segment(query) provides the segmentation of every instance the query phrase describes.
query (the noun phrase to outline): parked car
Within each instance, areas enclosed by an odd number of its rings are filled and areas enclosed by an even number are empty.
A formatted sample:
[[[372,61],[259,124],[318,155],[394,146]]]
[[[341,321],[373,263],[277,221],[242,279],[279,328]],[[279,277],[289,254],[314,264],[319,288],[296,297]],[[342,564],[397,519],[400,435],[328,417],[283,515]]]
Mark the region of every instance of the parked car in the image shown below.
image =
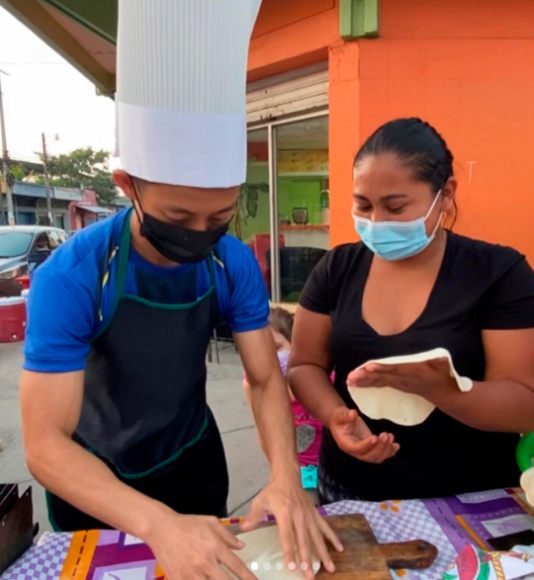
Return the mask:
[[[29,275],[49,257],[51,253],[67,240],[66,232],[57,228],[38,226],[1,226],[0,231],[0,296],[20,296],[23,286],[15,280],[19,277]]]

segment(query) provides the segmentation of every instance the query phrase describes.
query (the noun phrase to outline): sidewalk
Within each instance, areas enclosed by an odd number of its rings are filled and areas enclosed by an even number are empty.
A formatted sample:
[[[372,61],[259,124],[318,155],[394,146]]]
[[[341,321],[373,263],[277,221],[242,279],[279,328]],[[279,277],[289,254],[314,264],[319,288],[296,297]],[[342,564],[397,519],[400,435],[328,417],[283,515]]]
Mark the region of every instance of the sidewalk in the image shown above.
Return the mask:
[[[208,364],[208,399],[221,431],[226,451],[230,477],[230,492],[228,506],[231,515],[244,515],[252,498],[258,493],[267,482],[268,474],[267,462],[258,446],[251,413],[241,388],[243,373],[239,358],[232,347],[221,350],[221,364]],[[29,484],[33,487],[35,520],[39,522],[41,531],[50,530],[47,516],[43,489],[32,477],[26,466],[23,452],[20,415],[18,397],[18,386],[22,364],[21,343],[16,344],[0,344],[0,437],[3,447],[0,453],[0,483],[18,482],[24,490]]]

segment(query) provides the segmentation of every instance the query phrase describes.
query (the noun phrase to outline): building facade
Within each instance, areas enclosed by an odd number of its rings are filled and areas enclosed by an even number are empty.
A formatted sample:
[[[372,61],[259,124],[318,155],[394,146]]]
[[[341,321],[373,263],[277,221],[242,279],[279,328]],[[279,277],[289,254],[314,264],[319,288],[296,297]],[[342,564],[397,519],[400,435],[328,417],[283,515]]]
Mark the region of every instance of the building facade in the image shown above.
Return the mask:
[[[248,177],[241,191],[233,232],[252,248],[257,257],[273,300],[295,301],[312,266],[330,246],[357,240],[351,217],[352,161],[360,145],[381,124],[397,117],[418,116],[433,124],[443,135],[455,157],[455,169],[459,182],[457,231],[478,238],[516,247],[534,262],[534,238],[531,233],[534,198],[530,191],[534,180],[531,145],[534,139],[534,3],[522,0],[263,0],[250,48],[248,77]],[[96,84],[102,94],[112,95],[115,88],[115,46],[118,4],[113,0],[94,0],[90,4],[72,0],[47,0],[21,3],[14,0],[0,0],[0,4],[31,28]]]
[[[94,192],[84,192],[77,189],[57,187],[50,187],[53,225],[64,230],[70,234],[114,213],[119,208],[104,208],[98,206]],[[43,185],[17,181],[15,184],[13,197],[16,225],[48,225],[46,189]],[[7,224],[7,216],[5,194],[5,185],[2,181],[0,188],[3,198],[4,224]]]
[[[397,117],[418,116],[430,122],[442,133],[455,157],[455,171],[459,181],[458,200],[459,211],[455,231],[496,243],[514,246],[534,262],[534,238],[530,232],[534,203],[531,186],[534,180],[534,165],[530,159],[534,135],[534,3],[512,0],[505,3],[495,0],[404,0],[356,1],[330,0],[264,0],[250,49],[249,66],[249,183],[269,178],[270,200],[261,200],[262,216],[268,214],[271,238],[280,245],[323,248],[357,240],[351,215],[353,157],[364,140],[381,124]],[[278,268],[282,286],[292,271],[280,248]],[[308,225],[298,225],[291,214],[300,206],[308,209]],[[265,218],[248,221],[247,228],[264,234],[267,223]],[[278,289],[277,299],[294,299],[298,293]]]

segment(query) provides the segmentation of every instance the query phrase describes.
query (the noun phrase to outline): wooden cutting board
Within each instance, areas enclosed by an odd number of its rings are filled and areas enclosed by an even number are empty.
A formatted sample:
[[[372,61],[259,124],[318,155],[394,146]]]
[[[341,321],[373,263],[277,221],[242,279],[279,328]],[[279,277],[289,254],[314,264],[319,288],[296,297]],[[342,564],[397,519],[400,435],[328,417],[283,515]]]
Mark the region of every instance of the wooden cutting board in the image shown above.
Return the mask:
[[[396,570],[403,569],[425,569],[431,567],[439,552],[436,547],[423,540],[416,540],[405,543],[389,544],[379,544],[365,516],[358,514],[344,516],[333,516],[325,518],[338,535],[344,547],[344,552],[340,554],[332,549],[331,554],[336,567],[336,574],[332,575],[322,570],[316,575],[317,580],[391,580],[390,569]]]
[[[379,544],[371,528],[364,515],[358,514],[334,516],[324,518],[336,532],[344,547],[344,553],[338,553],[330,546],[330,552],[336,568],[336,573],[332,575],[321,569],[316,576],[316,580],[392,580],[390,570],[413,569],[426,569],[432,565],[438,554],[437,548],[424,540],[418,539],[406,543],[386,544]],[[228,530],[235,534],[239,534],[241,529],[236,525],[231,525]],[[295,575],[295,580],[303,577]],[[269,523],[264,526],[276,525]]]

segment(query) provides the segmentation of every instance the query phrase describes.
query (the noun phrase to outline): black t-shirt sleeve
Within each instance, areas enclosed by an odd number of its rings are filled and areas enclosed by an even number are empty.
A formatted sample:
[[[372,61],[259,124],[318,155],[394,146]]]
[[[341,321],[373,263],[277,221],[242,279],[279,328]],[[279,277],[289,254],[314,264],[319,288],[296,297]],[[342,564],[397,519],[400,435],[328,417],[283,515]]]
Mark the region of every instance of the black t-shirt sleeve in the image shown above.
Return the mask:
[[[488,291],[483,302],[483,311],[482,328],[489,330],[508,330],[534,328],[534,272],[524,257],[522,255],[515,263]]]
[[[316,265],[308,279],[303,291],[300,296],[299,304],[308,310],[320,314],[329,314],[331,309],[330,306],[330,296],[331,292],[329,270],[329,261],[330,254],[326,254]]]

